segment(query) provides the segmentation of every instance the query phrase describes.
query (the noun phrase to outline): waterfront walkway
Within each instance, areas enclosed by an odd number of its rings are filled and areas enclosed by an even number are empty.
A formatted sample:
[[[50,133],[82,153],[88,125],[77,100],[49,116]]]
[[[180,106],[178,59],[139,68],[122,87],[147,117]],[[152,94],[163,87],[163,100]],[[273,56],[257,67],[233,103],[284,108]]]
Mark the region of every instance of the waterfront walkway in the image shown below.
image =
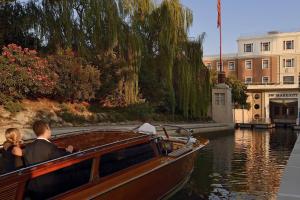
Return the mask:
[[[122,131],[131,130],[141,125],[141,123],[121,124],[114,123],[110,124],[102,124],[89,126],[75,127],[68,127],[52,128],[52,134],[54,135],[66,133],[70,132],[83,131],[101,130],[102,131]],[[223,123],[178,123],[174,124],[169,124],[183,127],[188,129],[192,129],[194,133],[202,133],[220,131],[231,130],[235,129],[233,124]],[[27,128],[21,129],[21,130],[24,134],[24,139],[31,139],[35,137],[32,130]],[[177,129],[177,128],[168,127],[167,130],[171,135],[174,134]],[[4,141],[4,134],[0,134],[0,143],[1,145]],[[1,130],[1,127],[0,129],[0,133],[4,133],[5,130]],[[159,125],[158,123],[154,123],[154,125]]]
[[[281,182],[280,189],[278,195],[278,200],[300,200],[300,138],[298,135],[298,138],[295,144],[287,165],[285,168],[284,174],[281,180]]]

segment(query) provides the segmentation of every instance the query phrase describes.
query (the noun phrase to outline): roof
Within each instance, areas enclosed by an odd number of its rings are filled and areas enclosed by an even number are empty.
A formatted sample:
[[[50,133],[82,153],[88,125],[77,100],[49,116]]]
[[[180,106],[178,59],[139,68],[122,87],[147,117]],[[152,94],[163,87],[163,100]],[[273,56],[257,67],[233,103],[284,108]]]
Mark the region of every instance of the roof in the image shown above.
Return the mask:
[[[268,38],[281,37],[285,37],[299,35],[300,37],[300,31],[298,30],[296,31],[285,32],[277,31],[270,31],[265,33],[255,34],[250,34],[242,35],[239,37],[238,37],[237,41],[241,40],[245,40],[260,39]]]

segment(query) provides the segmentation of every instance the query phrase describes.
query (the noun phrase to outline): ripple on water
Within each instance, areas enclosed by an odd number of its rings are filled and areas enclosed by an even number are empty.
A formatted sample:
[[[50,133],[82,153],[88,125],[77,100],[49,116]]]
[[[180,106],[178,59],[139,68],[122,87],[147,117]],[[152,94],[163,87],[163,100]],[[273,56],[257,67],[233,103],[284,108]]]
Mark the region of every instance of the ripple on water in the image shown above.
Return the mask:
[[[210,144],[205,147],[198,155],[197,160],[195,164],[195,168],[190,180],[184,188],[172,197],[173,200],[180,199],[211,199],[215,200],[222,199],[243,199],[247,200],[256,199],[268,200],[276,199],[276,195],[279,188],[280,181],[284,168],[286,165],[294,144],[297,138],[297,134],[289,130],[284,130],[278,129],[276,130],[253,131],[251,130],[237,130],[233,133],[223,134],[215,134],[210,138]]]

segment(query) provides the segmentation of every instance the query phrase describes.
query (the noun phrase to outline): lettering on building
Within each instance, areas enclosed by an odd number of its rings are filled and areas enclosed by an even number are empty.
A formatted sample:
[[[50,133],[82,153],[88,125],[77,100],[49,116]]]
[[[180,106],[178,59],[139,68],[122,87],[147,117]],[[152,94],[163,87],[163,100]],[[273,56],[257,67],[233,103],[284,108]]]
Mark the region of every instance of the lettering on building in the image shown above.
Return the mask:
[[[298,94],[292,93],[277,93],[275,94],[269,94],[269,97],[271,98],[275,98],[290,97],[298,97]]]

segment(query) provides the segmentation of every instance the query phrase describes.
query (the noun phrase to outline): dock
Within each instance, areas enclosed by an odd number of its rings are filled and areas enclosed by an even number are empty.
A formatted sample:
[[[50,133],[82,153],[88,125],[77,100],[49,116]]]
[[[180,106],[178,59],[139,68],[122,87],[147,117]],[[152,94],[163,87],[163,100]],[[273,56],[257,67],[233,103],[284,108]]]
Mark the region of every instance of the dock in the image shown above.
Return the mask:
[[[269,123],[259,123],[253,122],[255,123],[238,123],[237,122],[236,127],[242,128],[246,128],[261,129],[271,129],[275,127],[275,124]]]
[[[298,138],[294,146],[294,147],[284,171],[283,177],[282,177],[279,191],[277,200],[300,200],[300,138],[298,135]]]

